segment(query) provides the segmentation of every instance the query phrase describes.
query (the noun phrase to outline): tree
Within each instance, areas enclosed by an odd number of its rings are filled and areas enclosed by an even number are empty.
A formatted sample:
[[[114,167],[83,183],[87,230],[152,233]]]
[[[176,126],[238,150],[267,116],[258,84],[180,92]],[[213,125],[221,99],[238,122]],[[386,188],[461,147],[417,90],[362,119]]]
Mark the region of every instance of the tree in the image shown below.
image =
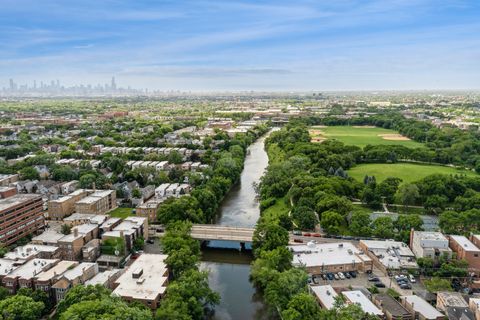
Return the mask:
[[[265,300],[270,306],[282,309],[286,308],[290,300],[297,294],[307,292],[307,281],[308,277],[306,272],[303,269],[293,268],[280,273],[267,284],[265,291]]]
[[[252,245],[255,255],[259,255],[261,251],[266,250],[272,250],[287,245],[289,240],[289,235],[287,230],[276,224],[270,223],[261,222],[256,228],[254,232]]]
[[[402,180],[398,178],[394,177],[389,177],[377,185],[376,189],[380,196],[384,197],[386,204],[390,204],[394,202],[394,195],[395,195]]]
[[[183,159],[182,155],[178,152],[178,151],[174,150],[173,151],[172,150],[168,156],[168,162],[174,164],[178,164],[182,163]]]
[[[291,268],[292,253],[285,247],[279,247],[270,251],[262,251],[257,259],[253,262],[251,270],[251,277],[256,286],[260,287],[260,288],[264,290],[268,283],[280,272],[282,272]]]
[[[72,167],[68,166],[61,166],[54,168],[52,171],[52,179],[56,181],[67,181],[76,180],[78,177],[77,173]]]
[[[0,301],[3,300],[9,296],[9,290],[4,287],[0,287]]]
[[[391,218],[387,216],[381,216],[374,220],[372,226],[373,224],[373,235],[380,238],[387,239],[393,238],[394,234],[394,229],[393,222]]]
[[[287,307],[282,313],[282,319],[287,320],[313,320],[322,319],[321,314],[321,310],[317,302],[313,296],[307,293],[300,293],[296,295],[288,302]]]
[[[330,210],[322,213],[321,222],[322,229],[328,233],[329,234],[339,234],[341,230],[341,226],[343,225],[345,221],[343,216],[338,213]]]
[[[317,222],[317,218],[315,212],[311,209],[305,206],[300,206],[302,207],[295,207],[295,208],[292,213],[293,218],[297,221],[299,228],[303,230],[312,230],[314,229]]]
[[[39,302],[35,301],[30,297],[25,296],[21,295],[15,295],[0,301],[0,318],[6,320],[35,320],[40,319],[45,306],[43,302]]]
[[[416,184],[412,184],[406,183],[402,185],[401,185],[398,190],[396,195],[397,201],[405,206],[414,205],[416,202],[420,197],[419,190]]]
[[[67,235],[71,233],[71,226],[66,224],[62,224],[61,228],[61,232],[62,234]]]
[[[141,189],[135,188],[132,191],[132,196],[133,198],[137,198],[137,199],[142,197],[142,194],[140,190]]]
[[[349,225],[349,229],[353,236],[362,236],[367,237],[371,236],[372,232],[370,214],[360,211],[354,211],[351,216]]]
[[[96,176],[93,174],[89,173],[81,176],[79,180],[79,184],[81,188],[93,188],[93,185],[96,181]]]
[[[395,238],[403,242],[409,242],[410,235],[411,229],[418,231],[422,231],[423,221],[418,214],[408,214],[406,215],[399,215],[398,219],[395,221],[394,226],[397,230],[397,234],[396,234]]]
[[[36,180],[40,179],[40,178],[39,174],[35,168],[31,167],[25,167],[19,171],[20,177],[21,179],[26,180]]]
[[[424,280],[424,284],[426,288],[429,292],[435,293],[443,291],[453,291],[452,289],[450,280],[446,279],[442,279],[437,277],[435,277],[428,280]]]
[[[65,311],[71,306],[75,304],[79,303],[83,301],[102,300],[107,298],[111,296],[111,291],[103,286],[99,285],[92,286],[94,285],[85,286],[81,285],[77,285],[70,289],[65,296],[64,299],[59,302],[57,306],[57,313],[61,314]]]
[[[33,290],[29,288],[22,288],[17,291],[17,295],[25,296],[28,297],[32,298],[35,302],[42,302],[44,305],[44,309],[42,313],[45,314],[49,312],[50,312],[54,305],[53,305],[49,295],[44,291],[40,290]]]

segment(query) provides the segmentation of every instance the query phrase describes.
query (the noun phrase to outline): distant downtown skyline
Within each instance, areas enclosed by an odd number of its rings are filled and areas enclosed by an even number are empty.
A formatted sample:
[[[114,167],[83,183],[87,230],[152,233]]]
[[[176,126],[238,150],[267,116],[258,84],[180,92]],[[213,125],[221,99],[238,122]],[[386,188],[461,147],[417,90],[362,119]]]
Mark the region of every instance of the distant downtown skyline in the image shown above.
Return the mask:
[[[274,91],[341,90],[480,89],[480,20],[480,2],[475,0],[350,0],[328,1],[245,0],[165,1],[127,0],[123,1],[3,0],[0,5],[0,87],[10,88],[8,79],[13,78],[17,84],[33,83],[36,79],[57,79],[69,87],[83,83],[109,83],[112,76],[122,79],[123,87],[146,88],[153,90],[233,91],[238,90]]]

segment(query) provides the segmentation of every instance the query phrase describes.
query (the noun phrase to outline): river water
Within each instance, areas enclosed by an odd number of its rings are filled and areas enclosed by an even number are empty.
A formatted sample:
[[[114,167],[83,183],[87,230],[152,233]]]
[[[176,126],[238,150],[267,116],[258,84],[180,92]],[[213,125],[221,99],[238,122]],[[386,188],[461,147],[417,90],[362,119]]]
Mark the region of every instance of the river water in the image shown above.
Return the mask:
[[[250,266],[252,259],[251,252],[242,252],[238,251],[239,244],[217,241],[212,241],[209,246],[202,251],[202,259],[201,268],[209,271],[210,287],[221,295],[221,303],[216,307],[214,319],[231,320],[267,319],[267,310],[260,297],[249,280]],[[222,203],[216,224],[243,227],[254,227],[260,215],[259,206],[253,184],[258,183],[268,164],[268,157],[264,149],[265,135],[250,146],[245,160],[244,167],[239,183],[233,187]]]

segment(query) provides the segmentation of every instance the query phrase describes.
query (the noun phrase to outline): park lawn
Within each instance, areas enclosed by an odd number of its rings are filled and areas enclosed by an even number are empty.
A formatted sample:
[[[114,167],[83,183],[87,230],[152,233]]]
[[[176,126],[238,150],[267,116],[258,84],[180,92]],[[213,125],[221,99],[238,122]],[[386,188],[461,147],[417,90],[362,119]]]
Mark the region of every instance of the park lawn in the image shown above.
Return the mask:
[[[387,140],[379,135],[392,134],[399,134],[397,131],[375,127],[335,126],[330,126],[326,127],[322,126],[320,127],[313,127],[310,129],[321,131],[320,137],[323,137],[329,139],[335,139],[340,141],[347,145],[354,145],[362,148],[369,144],[372,145],[402,145],[402,146],[415,148],[424,146],[420,143],[412,140]],[[314,137],[318,137],[320,135],[314,135]]]
[[[291,210],[288,204],[287,205],[286,197],[278,199],[277,198],[275,204],[271,206],[264,210],[261,214],[265,222],[278,222],[278,217],[283,214],[287,214]]]
[[[109,212],[109,214],[110,216],[124,219],[130,216],[134,216],[136,215],[132,213],[132,208],[119,207]]]
[[[402,179],[404,183],[409,183],[420,180],[429,175],[436,174],[442,174],[451,175],[457,174],[480,177],[475,172],[437,165],[428,165],[409,163],[396,163],[392,164],[361,164],[354,167],[347,171],[349,176],[359,181],[363,182],[363,180],[366,175],[371,176],[375,176],[378,183],[389,177],[396,177]]]

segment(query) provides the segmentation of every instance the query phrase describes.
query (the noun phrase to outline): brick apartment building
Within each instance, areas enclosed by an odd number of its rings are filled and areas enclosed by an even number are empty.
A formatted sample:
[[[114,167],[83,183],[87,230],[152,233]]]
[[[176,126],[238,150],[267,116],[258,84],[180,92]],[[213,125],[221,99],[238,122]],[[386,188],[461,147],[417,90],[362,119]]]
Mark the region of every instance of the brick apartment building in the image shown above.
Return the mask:
[[[9,245],[26,236],[34,233],[45,227],[45,220],[43,214],[43,202],[41,196],[34,194],[19,194],[0,200],[0,243]]]
[[[70,215],[75,212],[75,204],[80,200],[88,195],[87,190],[81,189],[77,190],[66,196],[55,200],[50,200],[48,203],[48,215],[49,219],[54,220],[61,220],[65,217]]]
[[[75,210],[77,213],[88,214],[104,214],[108,212],[117,207],[116,200],[116,190],[98,190],[84,198],[83,198],[76,202],[75,206]]]
[[[449,243],[450,247],[456,254],[457,259],[462,259],[468,262],[469,271],[477,273],[480,273],[480,249],[464,236],[452,235],[449,238]]]

